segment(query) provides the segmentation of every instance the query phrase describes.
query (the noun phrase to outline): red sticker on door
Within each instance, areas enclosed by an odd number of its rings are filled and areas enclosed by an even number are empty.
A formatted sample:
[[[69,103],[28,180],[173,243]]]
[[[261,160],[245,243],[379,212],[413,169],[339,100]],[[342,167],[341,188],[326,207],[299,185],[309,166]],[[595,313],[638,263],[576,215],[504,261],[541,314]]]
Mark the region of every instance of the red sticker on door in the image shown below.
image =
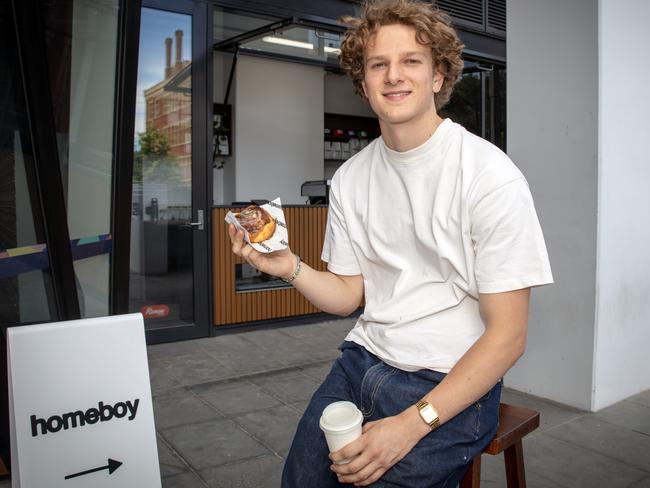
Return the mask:
[[[141,312],[144,318],[163,318],[168,316],[170,311],[168,306],[164,304],[157,304],[153,305],[148,305],[141,308]]]

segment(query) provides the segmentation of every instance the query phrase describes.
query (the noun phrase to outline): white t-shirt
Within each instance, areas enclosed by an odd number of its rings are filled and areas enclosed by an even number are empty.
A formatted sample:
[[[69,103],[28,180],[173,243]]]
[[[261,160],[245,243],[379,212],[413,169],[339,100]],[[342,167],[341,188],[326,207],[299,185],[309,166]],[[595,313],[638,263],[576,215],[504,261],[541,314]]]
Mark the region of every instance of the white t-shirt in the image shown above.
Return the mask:
[[[547,251],[527,182],[519,170],[506,155],[494,146],[446,118],[423,145],[405,152],[392,151],[380,137],[340,167],[332,179],[327,227],[322,255],[331,272],[341,275],[363,275],[366,305],[363,314],[345,339],[358,343],[390,365],[408,371],[429,369],[447,373],[486,329],[479,312],[478,294],[502,292],[553,282]]]

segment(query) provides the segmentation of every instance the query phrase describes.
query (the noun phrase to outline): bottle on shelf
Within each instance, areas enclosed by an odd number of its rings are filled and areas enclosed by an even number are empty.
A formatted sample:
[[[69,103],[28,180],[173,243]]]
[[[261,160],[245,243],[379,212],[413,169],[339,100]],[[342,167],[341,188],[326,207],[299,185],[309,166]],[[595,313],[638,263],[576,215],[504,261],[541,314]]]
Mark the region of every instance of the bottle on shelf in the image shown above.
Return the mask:
[[[350,158],[351,154],[350,147],[350,142],[348,141],[342,141],[341,144],[341,158],[342,160],[346,160]]]
[[[333,159],[332,143],[328,139],[328,138],[331,134],[331,133],[330,129],[326,128],[324,130],[325,141],[324,142],[324,159]]]
[[[324,141],[324,158],[327,159],[333,159],[333,155],[332,142],[328,141]]]
[[[333,159],[339,159],[337,160],[343,159],[343,143],[340,139],[332,142],[332,151]],[[334,138],[341,138],[341,139],[345,137],[345,132],[341,129],[334,129],[333,134]]]
[[[366,131],[358,131],[357,135],[358,135],[359,140],[360,150],[364,148],[369,144],[368,135]]]
[[[342,157],[342,153],[341,142],[339,141],[334,141],[331,143],[332,149],[332,159],[335,159],[340,160]]]
[[[350,156],[352,156],[359,152],[360,148],[360,142],[354,130],[348,130],[349,143],[350,149]]]

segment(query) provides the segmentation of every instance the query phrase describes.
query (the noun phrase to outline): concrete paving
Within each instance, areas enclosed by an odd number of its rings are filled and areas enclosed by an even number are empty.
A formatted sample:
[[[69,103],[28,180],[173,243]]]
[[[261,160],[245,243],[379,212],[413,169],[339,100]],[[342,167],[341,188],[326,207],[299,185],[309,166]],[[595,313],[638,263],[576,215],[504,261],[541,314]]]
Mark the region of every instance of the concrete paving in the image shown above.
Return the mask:
[[[328,372],[333,361],[338,355],[337,347],[354,323],[354,318],[332,321],[235,332],[210,338],[152,346],[148,348],[162,482],[163,488],[279,488],[282,467],[298,421],[311,395]],[[619,488],[650,488],[650,391],[646,391],[594,414],[577,410],[505,388],[502,401],[532,408],[541,412],[541,426],[523,440],[528,486],[534,488]],[[503,456],[483,455],[481,485],[485,487],[506,487]],[[0,488],[10,488],[10,481],[0,481]]]

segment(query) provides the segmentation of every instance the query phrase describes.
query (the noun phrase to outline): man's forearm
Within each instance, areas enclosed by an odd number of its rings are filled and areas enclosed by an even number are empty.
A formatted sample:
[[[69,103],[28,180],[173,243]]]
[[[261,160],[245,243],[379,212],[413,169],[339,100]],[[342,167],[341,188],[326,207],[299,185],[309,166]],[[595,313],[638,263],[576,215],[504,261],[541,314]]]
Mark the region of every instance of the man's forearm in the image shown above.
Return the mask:
[[[441,383],[423,398],[437,409],[442,424],[476,401],[495,385],[515,363],[524,352],[527,332],[528,303],[530,290],[524,289],[499,294],[483,295],[480,300],[482,304],[482,313],[487,324],[486,331],[460,359]],[[404,416],[415,426],[420,425],[416,428],[422,436],[427,434],[428,426],[422,422],[415,407],[411,407],[404,412]]]
[[[342,316],[346,316],[355,311],[359,306],[363,296],[363,284],[361,276],[351,277],[342,277],[327,271],[317,271],[302,262],[300,273],[292,283],[299,292],[316,307],[325,312]]]
[[[515,363],[524,352],[525,332],[513,336],[500,334],[495,331],[488,329],[457,363],[440,385],[427,395],[431,402],[438,407],[442,422],[452,418],[477,400],[493,387]]]
[[[494,386],[512,366],[523,353],[523,345],[525,341],[525,333],[520,337],[504,336],[488,329],[462,357],[439,385],[423,398],[437,409],[441,423],[446,422],[475,402]],[[414,406],[403,412],[422,437],[429,433],[430,429],[419,417],[418,409]]]

